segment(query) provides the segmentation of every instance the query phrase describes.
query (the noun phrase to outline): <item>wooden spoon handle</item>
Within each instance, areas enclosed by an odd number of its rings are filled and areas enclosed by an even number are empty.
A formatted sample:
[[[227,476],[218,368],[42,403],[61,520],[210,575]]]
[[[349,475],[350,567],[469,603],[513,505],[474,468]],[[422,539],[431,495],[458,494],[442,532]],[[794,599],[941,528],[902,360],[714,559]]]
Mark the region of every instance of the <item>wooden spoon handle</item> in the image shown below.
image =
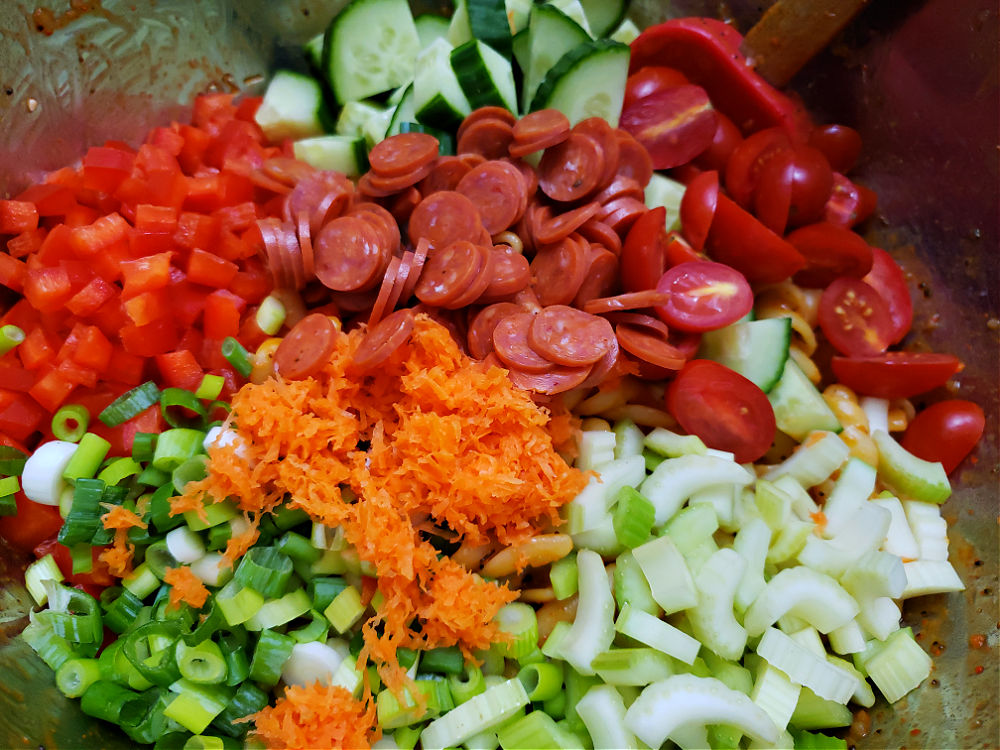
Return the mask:
[[[755,63],[756,71],[775,86],[784,86],[808,61],[829,44],[833,37],[867,4],[868,0],[777,0],[746,35],[742,51]]]

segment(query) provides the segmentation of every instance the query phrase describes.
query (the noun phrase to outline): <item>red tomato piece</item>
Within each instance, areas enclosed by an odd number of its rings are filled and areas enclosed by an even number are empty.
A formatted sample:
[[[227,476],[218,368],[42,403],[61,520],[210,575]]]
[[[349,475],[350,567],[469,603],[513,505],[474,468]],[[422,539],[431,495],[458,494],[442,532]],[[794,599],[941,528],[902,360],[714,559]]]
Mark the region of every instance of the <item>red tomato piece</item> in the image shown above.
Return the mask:
[[[908,398],[922,394],[945,384],[950,377],[963,369],[961,361],[953,355],[928,352],[902,352],[894,351],[871,357],[832,357],[831,364],[836,379],[860,394],[884,398]]]
[[[116,583],[116,579],[112,578],[105,563],[97,559],[104,547],[93,547],[91,552],[93,565],[92,572],[84,574],[72,574],[72,559],[70,550],[53,537],[40,540],[34,547],[34,553],[39,559],[47,554],[52,554],[55,561],[70,585],[81,585],[85,587],[95,587],[87,593],[92,593],[95,589],[99,595],[100,589]]]
[[[757,184],[761,171],[770,160],[790,150],[791,142],[787,131],[776,127],[759,131],[748,137],[735,147],[726,165],[725,174],[725,186],[732,199],[742,206],[747,207],[751,206]]]
[[[721,112],[717,112],[717,128],[711,143],[707,149],[695,159],[694,163],[698,168],[706,169],[723,170],[736,147],[743,141],[743,137],[739,129],[730,119]]]
[[[886,303],[875,289],[856,278],[840,277],[830,284],[820,298],[818,317],[819,324],[824,334],[837,351],[848,356],[861,357],[878,355],[888,348],[892,330],[892,323]]]
[[[711,143],[717,128],[717,117],[705,90],[698,86],[684,85],[662,90],[638,100],[628,107],[623,108],[620,120],[620,127],[628,132],[648,150],[654,169],[667,169],[687,163],[707,149]]]
[[[773,409],[766,395],[753,382],[724,366],[708,359],[688,361],[668,387],[666,395],[666,407],[688,433],[696,435],[709,447],[734,453],[736,461],[741,463],[756,460],[766,453],[774,440],[776,425]]]
[[[753,305],[753,292],[745,277],[730,266],[709,261],[693,261],[673,266],[662,276],[657,286],[657,290],[669,295],[669,302],[655,308],[658,315],[671,327],[686,331],[701,332],[717,329],[739,320],[749,312]]]
[[[823,153],[833,169],[839,172],[846,173],[851,169],[860,155],[862,147],[862,142],[859,132],[845,125],[830,124],[814,128],[809,135],[809,145]]]
[[[623,108],[628,107],[636,101],[661,91],[690,83],[686,76],[674,68],[656,65],[649,65],[641,68],[627,78],[623,104]]]
[[[826,157],[819,150],[797,143],[793,148],[792,188],[789,221],[792,226],[799,226],[819,220],[823,215],[825,206],[833,190],[833,171]]]
[[[31,501],[20,491],[15,494],[16,515],[0,517],[0,536],[22,552],[29,552],[41,542],[57,533],[62,526],[63,520],[59,513],[58,507],[45,505]]]
[[[826,222],[820,222],[796,229],[785,237],[806,259],[806,267],[794,275],[794,280],[798,285],[814,288],[824,288],[839,276],[864,277],[872,268],[873,251],[864,239],[848,229]]]
[[[870,270],[862,280],[878,291],[888,306],[892,325],[890,343],[899,343],[909,331],[913,318],[913,307],[903,270],[885,250],[875,247],[871,248],[873,262]]]
[[[625,291],[634,292],[654,288],[663,274],[665,263],[665,254],[668,238],[665,226],[666,210],[661,206],[647,212],[637,219],[629,230],[619,259],[621,280]]]
[[[688,183],[680,205],[681,226],[685,237],[695,251],[700,251],[706,242],[718,202],[719,186],[718,172],[713,170],[700,173]]]
[[[950,474],[974,448],[984,432],[985,418],[983,411],[978,405],[970,401],[959,399],[951,399],[936,403],[917,414],[908,427],[901,442],[902,446],[915,455],[925,460],[942,463],[946,472]]]
[[[751,282],[774,283],[789,277],[805,266],[805,260],[796,249],[725,195],[720,193],[716,210],[706,245],[709,254],[716,260],[736,268]]]

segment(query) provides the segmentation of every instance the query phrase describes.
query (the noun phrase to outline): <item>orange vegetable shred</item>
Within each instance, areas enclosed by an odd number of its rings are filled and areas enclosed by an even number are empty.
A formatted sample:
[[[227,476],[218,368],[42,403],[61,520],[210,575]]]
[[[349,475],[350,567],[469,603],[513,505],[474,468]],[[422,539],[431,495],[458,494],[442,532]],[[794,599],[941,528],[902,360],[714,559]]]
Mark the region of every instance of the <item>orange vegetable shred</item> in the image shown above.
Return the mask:
[[[459,645],[468,658],[501,637],[493,620],[500,608],[516,598],[516,592],[470,572],[431,546],[426,533],[429,528],[461,544],[510,546],[560,525],[559,509],[583,489],[588,477],[565,464],[552,437],[566,444],[573,425],[563,417],[549,430],[550,415],[510,382],[503,370],[474,362],[458,349],[447,329],[420,314],[408,341],[375,371],[359,375],[351,369],[353,355],[364,335],[363,329],[341,334],[328,364],[315,377],[292,381],[276,379],[244,386],[232,400],[231,426],[241,438],[209,449],[209,476],[188,486],[172,507],[174,513],[227,497],[253,518],[284,504],[305,510],[314,521],[343,529],[346,541],[356,548],[359,558],[375,568],[381,604],[362,628],[365,644],[359,662],[372,657],[384,682],[394,690],[405,686],[406,676],[395,657],[398,647],[422,649]]]
[[[202,609],[209,596],[209,592],[202,581],[192,572],[189,566],[182,566],[175,568],[167,568],[163,579],[165,583],[171,586],[170,597],[170,608],[176,608],[182,603],[186,603],[196,609]]]
[[[376,715],[374,701],[358,702],[345,688],[338,686],[322,686],[318,682],[306,687],[290,685],[273,707],[269,706],[243,720],[253,720],[256,725],[255,736],[269,748],[340,748],[358,750],[370,748],[373,741],[377,741],[382,732],[375,729]]]

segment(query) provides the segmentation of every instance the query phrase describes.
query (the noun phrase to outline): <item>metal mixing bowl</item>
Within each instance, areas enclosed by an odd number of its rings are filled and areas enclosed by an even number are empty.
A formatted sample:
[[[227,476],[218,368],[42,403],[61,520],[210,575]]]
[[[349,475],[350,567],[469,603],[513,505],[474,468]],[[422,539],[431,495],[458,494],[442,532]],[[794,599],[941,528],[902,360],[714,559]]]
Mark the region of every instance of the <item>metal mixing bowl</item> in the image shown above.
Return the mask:
[[[997,438],[1000,308],[1000,244],[998,240],[998,28],[996,0],[883,0],[873,3],[791,83],[820,121],[849,123],[864,135],[865,152],[855,177],[880,195],[878,215],[865,227],[870,241],[893,250],[908,270],[917,312],[911,345],[956,353],[967,365],[949,390],[984,406],[988,430],[974,455],[952,476],[956,492],[944,508],[951,527],[951,559],[968,588],[962,593],[910,601],[903,616],[935,658],[933,679],[892,708],[880,703],[872,712],[872,731],[865,737],[850,735],[858,747],[990,748],[1000,746],[998,723],[998,443]],[[78,160],[86,147],[112,137],[138,143],[150,126],[183,117],[193,94],[204,89],[257,90],[274,64],[302,66],[298,45],[322,29],[343,2],[244,0],[66,0],[48,2],[49,13],[29,0],[0,1],[0,198],[14,194],[44,171]],[[125,748],[131,744],[111,727],[89,719],[55,690],[50,671],[17,639],[0,642],[0,747]],[[705,14],[728,18],[744,32],[772,2],[675,0],[671,3],[635,0],[631,14],[643,26],[671,16]],[[0,634],[13,635],[25,624],[25,593],[17,581],[17,560],[8,549],[1,555]],[[969,646],[972,634],[986,635],[986,648]]]

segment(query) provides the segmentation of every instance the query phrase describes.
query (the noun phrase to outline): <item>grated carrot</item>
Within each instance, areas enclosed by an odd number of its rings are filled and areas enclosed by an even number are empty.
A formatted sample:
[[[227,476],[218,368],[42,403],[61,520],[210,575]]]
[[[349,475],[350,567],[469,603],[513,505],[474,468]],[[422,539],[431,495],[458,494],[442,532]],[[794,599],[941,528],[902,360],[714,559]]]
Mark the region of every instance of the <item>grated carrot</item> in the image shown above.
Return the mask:
[[[175,568],[167,568],[163,578],[163,582],[171,586],[170,595],[170,607],[175,609],[179,607],[181,603],[186,603],[196,609],[202,609],[209,596],[209,592],[202,581],[192,572],[190,566],[182,566]]]
[[[99,554],[98,559],[107,565],[109,574],[119,578],[124,578],[132,572],[131,564],[134,551],[134,545],[128,543],[128,527],[116,529],[112,546],[105,549]]]
[[[827,517],[823,511],[817,511],[809,514],[811,519],[815,524],[814,532],[817,536],[821,536],[824,532],[827,524]]]
[[[410,339],[374,372],[359,377],[351,369],[353,354],[365,334],[361,329],[339,337],[329,363],[316,377],[295,381],[270,380],[244,386],[232,399],[232,423],[242,439],[224,447],[210,446],[208,477],[189,484],[171,511],[194,507],[208,498],[229,498],[247,514],[270,512],[283,502],[306,511],[315,522],[343,528],[346,541],[355,547],[360,559],[376,567],[381,604],[377,613],[362,627],[365,643],[361,658],[372,657],[385,684],[394,689],[404,686],[406,677],[395,656],[397,648],[432,648],[459,644],[466,656],[498,639],[494,615],[518,594],[473,574],[436,550],[426,538],[430,530],[465,545],[512,545],[560,525],[559,509],[583,489],[587,476],[568,466],[556,449],[575,426],[564,414],[555,421],[524,392],[513,386],[502,369],[475,363],[459,350],[448,330],[425,315],[418,315]]]
[[[354,699],[350,692],[339,686],[324,686],[317,682],[309,686],[289,686],[273,707],[269,706],[242,721],[253,720],[256,726],[255,737],[269,748],[339,748],[358,750],[370,748],[372,743],[380,738],[381,730],[377,729],[375,705],[372,701],[362,702]]]
[[[134,512],[120,505],[112,505],[107,513],[102,516],[102,521],[104,529],[128,529],[134,527],[146,529],[148,525]]]

